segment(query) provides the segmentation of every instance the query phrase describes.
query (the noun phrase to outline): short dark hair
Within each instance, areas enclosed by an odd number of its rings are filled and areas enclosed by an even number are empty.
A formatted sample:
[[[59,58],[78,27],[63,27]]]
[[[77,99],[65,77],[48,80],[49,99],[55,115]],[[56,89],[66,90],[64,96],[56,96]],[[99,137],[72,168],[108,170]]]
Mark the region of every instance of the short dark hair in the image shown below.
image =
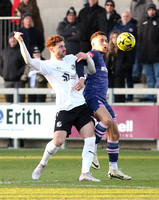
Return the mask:
[[[100,35],[103,35],[107,37],[105,33],[102,31],[99,31],[95,32],[95,33],[91,35],[90,41],[91,43],[93,39]]]
[[[46,46],[49,50],[49,48],[54,46],[58,43],[62,41],[64,41],[64,37],[63,37],[59,35],[52,35],[54,36],[50,36],[47,40],[46,42]]]

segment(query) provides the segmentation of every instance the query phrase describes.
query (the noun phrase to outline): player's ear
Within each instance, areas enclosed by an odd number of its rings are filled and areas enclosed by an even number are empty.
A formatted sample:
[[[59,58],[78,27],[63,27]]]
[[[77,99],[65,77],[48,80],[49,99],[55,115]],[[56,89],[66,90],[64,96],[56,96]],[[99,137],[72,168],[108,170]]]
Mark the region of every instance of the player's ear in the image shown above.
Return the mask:
[[[91,44],[91,46],[94,47],[94,41],[92,39]]]

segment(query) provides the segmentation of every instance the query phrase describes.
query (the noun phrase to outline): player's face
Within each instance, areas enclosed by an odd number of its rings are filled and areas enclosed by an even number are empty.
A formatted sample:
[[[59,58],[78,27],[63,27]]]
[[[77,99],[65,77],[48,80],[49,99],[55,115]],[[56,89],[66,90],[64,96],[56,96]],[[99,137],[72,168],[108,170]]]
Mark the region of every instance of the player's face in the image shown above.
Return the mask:
[[[53,52],[55,57],[60,60],[61,60],[65,57],[66,53],[65,43],[62,41],[58,43],[52,48],[51,52],[52,51]]]
[[[108,43],[107,37],[103,35],[101,35],[97,36],[97,37],[93,39],[92,44],[93,49],[95,49],[103,53],[106,53],[107,49]]]

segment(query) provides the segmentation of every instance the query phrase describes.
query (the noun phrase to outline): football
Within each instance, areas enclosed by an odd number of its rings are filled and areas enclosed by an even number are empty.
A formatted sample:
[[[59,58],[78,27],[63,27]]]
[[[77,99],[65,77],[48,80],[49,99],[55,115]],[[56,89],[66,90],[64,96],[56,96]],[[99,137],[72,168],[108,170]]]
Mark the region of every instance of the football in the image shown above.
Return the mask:
[[[135,45],[136,41],[135,38],[131,33],[127,32],[124,32],[120,34],[117,39],[117,45],[120,50],[125,51],[129,51],[133,49]]]

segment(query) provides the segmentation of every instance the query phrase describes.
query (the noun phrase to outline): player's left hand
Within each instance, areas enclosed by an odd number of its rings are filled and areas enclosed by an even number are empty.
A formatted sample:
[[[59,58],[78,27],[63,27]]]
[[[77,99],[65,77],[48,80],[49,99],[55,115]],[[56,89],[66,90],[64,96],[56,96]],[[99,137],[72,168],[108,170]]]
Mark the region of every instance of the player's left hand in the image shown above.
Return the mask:
[[[88,57],[87,53],[79,52],[80,53],[76,54],[77,59],[78,58],[77,62],[78,62],[82,60],[86,60]]]
[[[23,33],[14,31],[14,36],[18,42],[22,42],[23,40],[21,36],[23,35]]]
[[[79,80],[74,87],[75,90],[80,91],[82,88],[83,90],[85,80],[82,78],[83,79],[79,79]]]

